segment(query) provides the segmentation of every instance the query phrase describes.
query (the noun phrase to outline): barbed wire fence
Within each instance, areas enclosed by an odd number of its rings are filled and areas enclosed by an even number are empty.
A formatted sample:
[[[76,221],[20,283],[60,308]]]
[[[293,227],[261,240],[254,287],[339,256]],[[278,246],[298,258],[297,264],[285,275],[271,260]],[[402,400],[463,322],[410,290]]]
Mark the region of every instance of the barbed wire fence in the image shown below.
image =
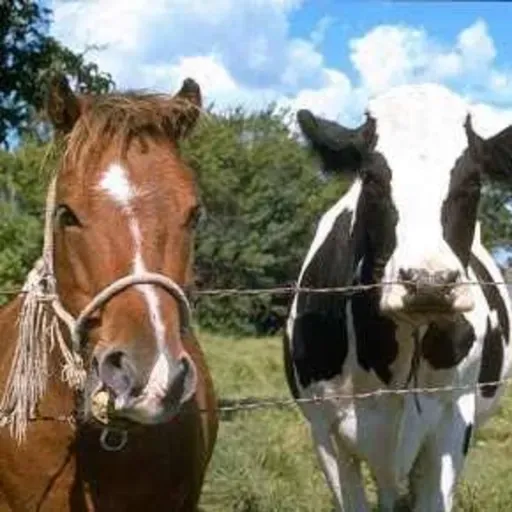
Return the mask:
[[[509,384],[512,380],[512,376],[488,382],[476,382],[468,384],[424,387],[413,387],[379,388],[375,390],[364,392],[333,394],[305,397],[287,397],[277,396],[265,397],[219,398],[217,410],[220,414],[229,416],[239,412],[247,412],[268,409],[280,409],[297,406],[303,404],[320,404],[333,401],[343,401],[347,402],[377,398],[388,396],[422,395],[426,396],[469,391],[487,390]],[[401,280],[367,284],[357,284],[340,287],[315,288],[292,285],[264,288],[245,289],[241,288],[200,289],[192,291],[192,295],[199,298],[208,296],[273,295],[318,294],[331,294],[335,293],[350,295],[374,289],[378,289],[393,285],[411,285],[415,283]],[[512,286],[512,281],[505,280],[499,281],[487,281],[472,280],[449,286],[479,286],[483,287]],[[14,297],[26,293],[20,288],[0,289],[0,296]],[[48,421],[52,420],[65,421],[71,421],[68,416],[47,418],[43,417],[32,418],[33,421]],[[55,298],[50,295],[44,295],[39,300],[46,301],[51,301]],[[446,285],[433,282],[428,286],[437,287],[446,287]]]

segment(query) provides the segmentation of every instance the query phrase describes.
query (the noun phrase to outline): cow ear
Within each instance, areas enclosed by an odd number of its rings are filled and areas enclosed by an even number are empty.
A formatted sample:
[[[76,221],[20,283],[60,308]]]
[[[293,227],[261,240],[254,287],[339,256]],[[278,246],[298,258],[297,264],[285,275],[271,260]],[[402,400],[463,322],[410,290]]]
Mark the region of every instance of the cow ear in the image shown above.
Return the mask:
[[[180,89],[173,98],[173,114],[175,118],[173,123],[175,128],[174,135],[179,139],[186,137],[194,127],[198,120],[201,112],[202,104],[202,97],[200,87],[193,79],[187,77],[184,81]]]
[[[486,175],[493,179],[512,185],[512,124],[499,133],[488,139],[484,142],[483,168]]]
[[[70,132],[80,116],[81,110],[79,100],[72,91],[66,78],[61,75],[51,77],[46,91],[45,104],[45,110],[51,122],[56,130],[62,134],[66,134]]]
[[[300,110],[297,114],[297,120],[303,134],[315,153],[321,160],[323,168],[327,172],[355,171],[360,169],[363,160],[375,147],[377,140],[375,119],[366,112],[366,122],[361,126],[355,129],[349,129],[335,122],[314,116],[309,110]]]
[[[472,158],[480,164],[485,175],[494,180],[505,182],[512,185],[512,124],[497,134],[487,139],[481,137],[472,129],[471,118],[468,114],[465,125],[468,140],[468,147]]]

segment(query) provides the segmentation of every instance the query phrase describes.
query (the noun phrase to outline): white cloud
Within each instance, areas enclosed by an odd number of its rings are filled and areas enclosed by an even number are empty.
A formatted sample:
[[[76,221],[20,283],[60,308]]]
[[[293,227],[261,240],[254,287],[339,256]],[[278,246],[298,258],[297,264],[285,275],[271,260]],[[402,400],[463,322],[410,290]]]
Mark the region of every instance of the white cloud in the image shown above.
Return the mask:
[[[428,61],[426,34],[421,30],[398,26],[382,25],[373,29],[362,37],[350,41],[349,46],[351,53],[350,58],[355,68],[359,72],[363,87],[372,95],[382,92],[392,86],[408,82],[417,70],[425,67]]]
[[[498,108],[482,103],[476,103],[469,106],[469,110],[472,115],[472,123],[475,130],[479,135],[485,138],[492,136],[512,124],[512,109],[506,109]]]
[[[316,88],[309,88],[303,89],[296,94],[294,98],[285,102],[294,110],[305,108],[310,109],[318,115],[326,116],[331,118],[335,117],[334,112],[346,112],[348,104],[354,92],[351,85],[350,81],[346,75],[336,70],[324,70],[325,78],[325,83],[322,87]]]
[[[252,107],[259,107],[271,101],[284,101],[284,97],[304,88],[323,87],[326,82],[323,57],[311,40],[289,38],[288,15],[301,4],[301,0],[253,0],[249,2],[234,0],[154,0],[149,10],[147,0],[112,0],[107,3],[99,0],[53,0],[54,22],[52,29],[55,36],[76,51],[82,51],[91,44],[101,46],[100,50],[91,49],[86,57],[97,62],[101,69],[110,72],[121,88],[144,88],[162,90],[175,90],[186,76],[197,78],[204,91],[207,101],[213,101],[218,105],[239,102]],[[315,27],[317,42],[321,39],[330,21],[326,18]]]
[[[231,74],[222,64],[218,56],[212,54],[207,56],[183,57],[174,65],[166,65],[144,66],[143,71],[143,79],[140,83],[140,87],[158,90],[167,90],[171,84],[176,84],[173,89],[177,88],[185,78],[189,77],[194,79],[200,84],[205,106],[213,103],[218,107],[223,109],[236,104],[240,104],[253,108],[264,108],[268,103],[281,100],[281,95],[274,90],[268,89],[253,89],[245,87],[235,81]]]
[[[351,61],[361,77],[362,86],[372,95],[382,92],[393,86],[413,82],[436,81],[459,85],[471,95],[488,95],[499,92],[504,95],[508,92],[512,96],[509,85],[512,80],[512,75],[494,68],[494,64],[497,52],[493,40],[489,34],[487,24],[479,18],[471,25],[460,32],[453,46],[442,45],[427,34],[426,30],[399,25],[385,25],[377,26],[362,37],[354,39],[349,42]]]
[[[493,40],[488,33],[487,25],[483,20],[479,19],[472,25],[460,32],[457,41],[457,48],[466,66],[477,68],[491,64],[496,56],[496,51]]]
[[[313,44],[317,46],[323,42],[326,34],[327,30],[331,27],[335,20],[332,16],[323,16],[317,23],[310,35],[310,39]]]
[[[287,53],[287,64],[281,76],[281,84],[295,88],[300,86],[304,81],[317,78],[319,70],[322,70],[324,63],[323,57],[316,49],[313,44],[309,41],[298,39],[289,41]]]
[[[289,65],[288,14],[301,4],[296,0],[254,0],[250,2],[230,0],[154,0],[148,4],[147,0],[112,0],[108,2],[97,0],[53,0],[54,22],[52,29],[55,35],[73,49],[80,51],[90,44],[107,45],[105,50],[89,54],[104,69],[112,73],[117,82],[125,86],[134,86],[141,77],[141,66],[176,65],[181,58],[209,55],[213,53],[219,56],[235,80],[254,86],[272,87],[279,84],[282,70]]]
[[[162,91],[175,91],[187,76],[195,78],[201,85],[206,103],[214,102],[219,108],[240,103],[258,109],[272,101],[292,109],[309,108],[317,113],[351,125],[360,120],[369,98],[399,84],[428,81],[446,83],[459,92],[478,114],[494,125],[508,118],[509,112],[484,105],[490,99],[512,100],[512,73],[496,66],[496,47],[485,22],[479,19],[461,31],[451,45],[442,44],[421,28],[399,25],[379,25],[340,48],[340,52],[349,51],[351,61],[361,80],[353,83],[342,70],[328,67],[319,48],[334,20],[328,16],[319,20],[307,38],[291,38],[289,27],[290,13],[301,6],[302,0],[254,0],[243,2],[236,0],[148,0],[50,0],[54,14],[53,35],[76,51],[83,51],[89,44],[104,45],[103,50],[91,50],[87,56],[98,63],[101,69],[111,72],[120,88],[147,88]]]

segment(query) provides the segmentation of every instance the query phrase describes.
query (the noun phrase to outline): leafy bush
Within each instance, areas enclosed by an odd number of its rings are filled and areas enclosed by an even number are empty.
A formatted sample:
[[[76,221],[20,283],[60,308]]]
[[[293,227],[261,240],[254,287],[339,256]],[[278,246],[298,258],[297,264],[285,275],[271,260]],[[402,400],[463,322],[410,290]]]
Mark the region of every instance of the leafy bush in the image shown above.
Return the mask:
[[[308,152],[289,131],[286,124],[287,112],[270,108],[265,111],[249,114],[240,109],[232,110],[221,117],[212,115],[196,130],[195,135],[184,148],[184,153],[197,173],[207,218],[199,227],[196,255],[197,288],[265,288],[294,283],[321,211],[343,192],[344,184],[336,179],[323,184],[316,165]],[[272,333],[282,325],[289,297],[285,296],[259,295],[260,296],[202,297],[197,304],[200,324],[210,329],[251,334]]]

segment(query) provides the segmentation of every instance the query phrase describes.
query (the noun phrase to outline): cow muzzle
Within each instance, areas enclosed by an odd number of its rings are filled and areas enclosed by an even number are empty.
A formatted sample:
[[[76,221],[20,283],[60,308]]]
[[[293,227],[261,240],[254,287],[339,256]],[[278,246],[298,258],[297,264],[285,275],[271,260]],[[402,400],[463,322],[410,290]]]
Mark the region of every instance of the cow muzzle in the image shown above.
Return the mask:
[[[443,270],[431,272],[424,269],[410,269],[400,269],[398,274],[399,280],[398,284],[389,285],[390,289],[384,292],[381,302],[381,309],[387,313],[397,313],[424,318],[444,317],[459,313],[471,311],[475,307],[469,284],[465,283],[460,270]]]

